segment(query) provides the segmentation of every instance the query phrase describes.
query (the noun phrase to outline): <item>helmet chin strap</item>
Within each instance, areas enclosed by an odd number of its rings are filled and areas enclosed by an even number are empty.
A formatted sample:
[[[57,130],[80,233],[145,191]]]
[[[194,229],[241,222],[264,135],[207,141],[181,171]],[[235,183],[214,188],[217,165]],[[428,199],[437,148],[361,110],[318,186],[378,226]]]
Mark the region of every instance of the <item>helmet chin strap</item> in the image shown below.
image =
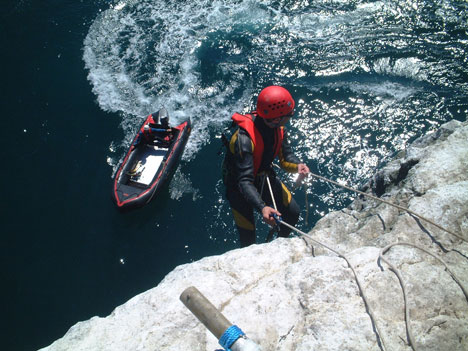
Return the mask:
[[[265,124],[269,127],[272,128],[277,128],[285,125],[288,121],[290,117],[291,116],[284,116],[282,117],[281,117],[280,121],[276,123],[271,123],[269,119],[264,119]]]

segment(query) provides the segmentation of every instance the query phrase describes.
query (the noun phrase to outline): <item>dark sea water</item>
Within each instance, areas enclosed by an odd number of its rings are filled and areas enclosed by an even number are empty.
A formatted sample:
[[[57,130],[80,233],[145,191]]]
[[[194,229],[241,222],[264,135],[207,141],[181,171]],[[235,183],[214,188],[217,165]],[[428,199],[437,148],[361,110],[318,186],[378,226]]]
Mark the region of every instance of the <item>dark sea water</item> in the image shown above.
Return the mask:
[[[220,179],[220,135],[234,111],[243,112],[254,109],[255,95],[266,85],[280,84],[291,90],[298,107],[289,129],[297,154],[318,174],[359,188],[383,164],[417,137],[452,119],[465,120],[468,108],[468,8],[466,1],[414,0],[350,1],[328,0],[308,1],[197,0],[185,1],[23,0],[2,2],[0,29],[2,78],[1,91],[1,216],[2,350],[35,350],[50,344],[78,321],[109,314],[113,309],[135,295],[157,285],[175,266],[239,247]],[[165,105],[175,122],[190,115],[194,128],[183,158],[171,184],[153,203],[138,211],[122,215],[114,207],[110,197],[112,177],[143,117]],[[354,195],[315,181],[294,193],[303,209],[298,227],[306,231],[325,213],[348,205]],[[268,229],[258,222],[258,242],[264,242]],[[280,173],[291,188],[294,177]]]

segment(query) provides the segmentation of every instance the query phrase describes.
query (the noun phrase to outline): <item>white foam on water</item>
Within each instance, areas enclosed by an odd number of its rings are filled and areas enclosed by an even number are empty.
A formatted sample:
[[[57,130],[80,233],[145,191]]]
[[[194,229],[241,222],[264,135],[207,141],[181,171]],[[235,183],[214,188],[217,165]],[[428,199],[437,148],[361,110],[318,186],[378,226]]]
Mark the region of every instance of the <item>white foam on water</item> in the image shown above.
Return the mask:
[[[374,62],[373,67],[374,71],[378,73],[392,76],[403,77],[418,81],[428,81],[427,71],[427,67],[425,67],[425,63],[419,59],[415,57],[402,58],[394,60],[388,57],[384,57],[379,59]]]
[[[415,86],[411,86],[407,84],[403,84],[387,80],[382,80],[384,81],[374,83],[370,82],[360,83],[355,82],[349,84],[349,88],[359,94],[369,94],[376,98],[380,98],[381,104],[384,107],[390,104],[394,104],[403,101],[422,89],[422,88]]]
[[[197,52],[207,35],[216,31],[226,32],[239,21],[256,21],[264,16],[256,9],[259,5],[253,1],[179,1],[172,3],[164,1],[118,1],[95,20],[84,42],[84,61],[89,72],[88,76],[100,107],[106,111],[121,112],[123,128],[131,133],[136,130],[137,120],[163,107],[167,108],[174,124],[190,116],[193,124],[193,131],[184,155],[184,159],[190,159],[209,138],[210,126],[219,126],[226,122],[234,111],[244,108],[242,104],[249,101],[251,83],[237,81],[222,85],[216,82],[212,85],[204,86],[199,70],[200,61],[197,57]],[[241,85],[246,88],[242,96],[244,103],[235,98],[234,93]],[[125,135],[125,144],[129,145],[132,135]]]
[[[169,190],[170,195],[171,199],[175,200],[179,200],[183,195],[188,194],[192,194],[192,200],[195,201],[203,197],[199,194],[199,189],[195,188],[194,187],[189,177],[181,172],[179,169],[177,169],[170,183]]]
[[[416,82],[432,81],[428,74],[435,69],[416,57],[392,58],[380,55],[374,59],[367,58],[373,52],[367,47],[368,37],[390,43],[394,38],[386,36],[389,29],[380,31],[379,21],[385,22],[388,16],[395,16],[393,2],[351,3],[344,1],[300,1],[282,4],[272,0],[201,0],[168,2],[163,0],[120,0],[115,2],[94,21],[84,42],[84,59],[90,81],[100,107],[106,111],[119,112],[125,136],[121,146],[128,146],[142,119],[147,115],[164,107],[169,111],[173,125],[189,116],[194,127],[183,157],[189,161],[212,138],[211,134],[226,126],[233,112],[244,112],[253,107],[253,97],[264,85],[273,83],[304,87],[304,81],[326,77],[336,77],[347,73],[369,72],[384,76],[384,82],[344,82],[354,91],[382,97],[380,109],[384,109],[395,101],[403,101],[419,90],[412,85],[393,82],[391,78],[403,78]],[[405,33],[406,29],[403,25],[395,33]],[[114,157],[122,157],[123,151],[118,149]],[[296,66],[290,63],[282,66],[285,59],[290,59]]]

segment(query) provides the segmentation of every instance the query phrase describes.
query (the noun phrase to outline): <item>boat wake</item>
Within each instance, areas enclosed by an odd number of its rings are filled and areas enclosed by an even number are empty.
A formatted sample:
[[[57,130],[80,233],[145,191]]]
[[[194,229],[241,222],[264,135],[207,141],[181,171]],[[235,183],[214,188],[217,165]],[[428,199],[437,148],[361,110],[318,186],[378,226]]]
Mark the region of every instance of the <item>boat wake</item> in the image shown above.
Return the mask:
[[[254,97],[265,85],[276,84],[284,85],[291,91],[297,102],[296,118],[291,121],[293,140],[301,158],[318,164],[323,174],[336,175],[353,185],[366,180],[380,163],[396,152],[402,150],[411,139],[453,118],[464,119],[468,90],[467,81],[459,78],[468,76],[466,61],[468,41],[464,26],[468,12],[461,3],[457,5],[426,0],[413,7],[408,1],[367,1],[347,2],[326,0],[310,2],[303,1],[201,0],[168,2],[161,0],[124,0],[115,2],[95,19],[84,42],[84,61],[93,90],[101,109],[117,113],[126,138],[113,142],[109,163],[114,168],[144,117],[164,106],[176,122],[188,117],[192,118],[193,130],[182,160],[189,161],[227,125],[233,112],[243,112],[254,109]]]

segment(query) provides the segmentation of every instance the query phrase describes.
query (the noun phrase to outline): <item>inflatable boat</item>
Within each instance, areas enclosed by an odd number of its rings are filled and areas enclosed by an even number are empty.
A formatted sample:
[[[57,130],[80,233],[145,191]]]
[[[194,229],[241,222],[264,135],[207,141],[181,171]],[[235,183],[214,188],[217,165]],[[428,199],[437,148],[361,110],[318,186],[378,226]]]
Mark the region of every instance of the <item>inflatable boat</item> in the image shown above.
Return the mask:
[[[130,147],[123,161],[119,166],[114,179],[113,190],[113,199],[118,208],[122,210],[128,210],[141,207],[150,202],[163,187],[169,183],[178,165],[181,156],[184,150],[191,131],[191,122],[189,118],[175,127],[169,127],[169,117],[166,109],[162,109],[156,113],[149,115],[141,126]]]

